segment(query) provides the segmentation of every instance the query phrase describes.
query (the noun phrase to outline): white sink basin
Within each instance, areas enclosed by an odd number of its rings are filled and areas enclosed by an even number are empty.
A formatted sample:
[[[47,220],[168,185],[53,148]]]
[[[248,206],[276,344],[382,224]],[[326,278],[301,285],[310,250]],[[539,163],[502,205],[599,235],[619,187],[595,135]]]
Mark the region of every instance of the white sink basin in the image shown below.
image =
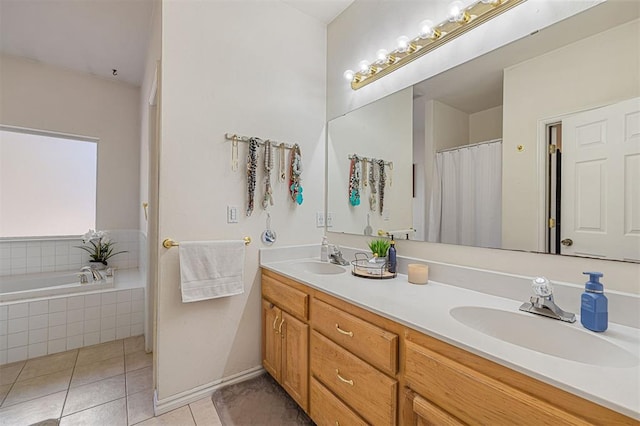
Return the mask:
[[[452,308],[449,313],[453,318],[465,325],[492,337],[526,348],[569,360],[599,366],[624,368],[635,367],[638,363],[638,357],[630,352],[600,337],[592,332],[575,327],[557,320],[546,318],[532,314],[523,314],[490,308],[470,306]]]
[[[316,274],[325,275],[329,275],[345,273],[346,269],[343,267],[335,264],[316,261],[302,261],[304,262],[295,263],[294,266],[300,270],[306,272]]]

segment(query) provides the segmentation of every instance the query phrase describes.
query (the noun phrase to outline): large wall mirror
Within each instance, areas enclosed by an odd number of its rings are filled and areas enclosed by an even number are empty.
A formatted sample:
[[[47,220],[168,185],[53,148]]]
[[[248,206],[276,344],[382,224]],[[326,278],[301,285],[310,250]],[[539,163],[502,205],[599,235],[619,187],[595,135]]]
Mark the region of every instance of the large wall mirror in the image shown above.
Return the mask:
[[[395,233],[396,237],[441,243],[594,257],[639,262],[640,256],[640,7],[637,2],[605,2],[570,18],[390,96],[328,122],[328,184],[327,211],[334,221],[328,231],[364,235],[377,235],[379,231]],[[366,158],[393,157],[393,171],[386,167],[385,207],[380,209],[380,168],[372,180],[364,178],[371,173],[371,162],[353,160],[354,153]],[[359,203],[353,200],[354,174],[358,188]]]

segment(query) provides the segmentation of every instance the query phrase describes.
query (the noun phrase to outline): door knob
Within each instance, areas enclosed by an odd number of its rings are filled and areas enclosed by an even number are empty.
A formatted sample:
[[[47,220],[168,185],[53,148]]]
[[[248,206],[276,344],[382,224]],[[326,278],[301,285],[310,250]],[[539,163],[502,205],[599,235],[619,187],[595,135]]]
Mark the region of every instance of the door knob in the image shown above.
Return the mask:
[[[573,242],[572,239],[568,238],[561,240],[561,243],[562,245],[567,247],[572,246]]]

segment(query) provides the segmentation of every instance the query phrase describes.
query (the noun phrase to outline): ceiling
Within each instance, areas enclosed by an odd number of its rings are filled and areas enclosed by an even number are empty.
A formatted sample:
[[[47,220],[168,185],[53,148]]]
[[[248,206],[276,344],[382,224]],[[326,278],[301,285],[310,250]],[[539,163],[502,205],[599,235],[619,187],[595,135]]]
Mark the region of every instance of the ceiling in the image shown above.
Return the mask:
[[[32,59],[49,64],[86,72],[97,75],[112,78],[139,86],[142,82],[151,27],[154,0],[0,0],[0,52]],[[113,69],[117,69],[117,76],[113,76]]]
[[[45,63],[92,74],[140,86],[142,82],[151,29],[154,4],[158,0],[0,0],[0,51],[7,54],[24,57]],[[354,0],[280,0],[286,4],[327,24],[351,4]],[[112,75],[115,68],[117,75]]]

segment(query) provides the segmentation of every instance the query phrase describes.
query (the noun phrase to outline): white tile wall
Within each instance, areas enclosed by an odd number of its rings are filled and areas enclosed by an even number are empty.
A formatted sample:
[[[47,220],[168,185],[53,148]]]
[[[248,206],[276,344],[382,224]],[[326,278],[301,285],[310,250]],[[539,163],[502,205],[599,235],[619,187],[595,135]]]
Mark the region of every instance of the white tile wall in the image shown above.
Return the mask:
[[[116,289],[93,294],[55,298],[31,302],[9,303],[0,306],[0,365],[95,344],[143,334],[144,322],[144,287],[131,289]]]
[[[88,253],[78,248],[82,243],[80,239],[74,238],[62,238],[60,239],[12,239],[0,240],[0,276],[17,275],[46,272],[77,270],[90,261]],[[115,251],[127,251],[118,255],[109,260],[109,265],[119,269],[138,268],[141,261],[146,261],[146,237],[138,230],[110,230],[109,233],[112,240],[116,242]]]

